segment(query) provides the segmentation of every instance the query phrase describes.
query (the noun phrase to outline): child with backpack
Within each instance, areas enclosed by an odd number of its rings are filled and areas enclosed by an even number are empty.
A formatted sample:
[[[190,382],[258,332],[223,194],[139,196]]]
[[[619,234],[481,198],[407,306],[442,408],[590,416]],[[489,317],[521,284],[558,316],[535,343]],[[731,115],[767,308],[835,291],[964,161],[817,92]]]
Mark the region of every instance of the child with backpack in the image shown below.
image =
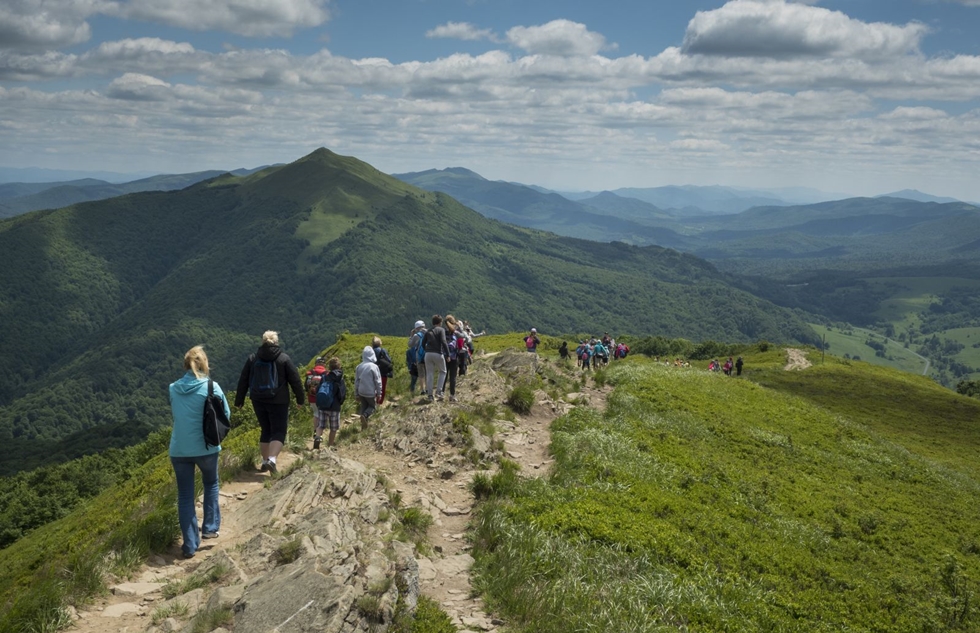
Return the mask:
[[[317,434],[317,427],[316,416],[318,409],[316,403],[316,395],[324,376],[329,371],[326,367],[326,360],[322,357],[316,357],[313,369],[307,372],[304,381],[304,387],[306,391],[311,409],[314,415],[314,439]]]
[[[321,443],[323,430],[329,428],[327,447],[334,447],[336,435],[340,425],[340,412],[346,397],[346,384],[344,380],[340,358],[332,357],[329,361],[329,371],[322,379],[316,395],[316,410],[314,415],[315,433],[313,449],[318,451]]]

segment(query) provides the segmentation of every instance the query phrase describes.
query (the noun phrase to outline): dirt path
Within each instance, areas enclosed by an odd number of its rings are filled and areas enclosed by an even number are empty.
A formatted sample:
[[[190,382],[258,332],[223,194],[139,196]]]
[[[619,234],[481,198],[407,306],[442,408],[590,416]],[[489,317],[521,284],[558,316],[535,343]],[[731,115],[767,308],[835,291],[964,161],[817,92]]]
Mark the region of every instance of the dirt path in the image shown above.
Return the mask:
[[[788,362],[784,368],[785,371],[798,371],[807,369],[811,367],[812,363],[807,359],[804,351],[796,348],[787,348],[786,350]]]
[[[475,501],[469,489],[470,483],[479,470],[468,462],[449,478],[427,464],[409,460],[403,455],[377,451],[369,443],[362,442],[342,449],[348,456],[383,474],[402,497],[403,505],[416,505],[427,509],[434,518],[428,536],[433,551],[430,557],[419,557],[421,592],[439,603],[463,631],[492,631],[503,622],[489,614],[480,598],[473,595],[470,572],[473,561],[466,535]],[[551,422],[570,409],[569,400],[585,400],[593,407],[604,409],[610,387],[596,388],[590,379],[589,385],[579,393],[569,395],[556,403],[543,391],[536,392],[536,401],[528,415],[518,417],[516,421],[497,420],[495,440],[503,443],[502,456],[519,464],[522,476],[537,477],[547,475],[552,460],[549,451]],[[430,405],[451,410],[474,402],[503,401],[507,392],[499,386],[491,388],[484,382],[469,384],[463,379],[457,391],[459,405],[443,404]],[[446,446],[439,449],[439,456],[432,460],[437,465],[460,455],[459,447]]]

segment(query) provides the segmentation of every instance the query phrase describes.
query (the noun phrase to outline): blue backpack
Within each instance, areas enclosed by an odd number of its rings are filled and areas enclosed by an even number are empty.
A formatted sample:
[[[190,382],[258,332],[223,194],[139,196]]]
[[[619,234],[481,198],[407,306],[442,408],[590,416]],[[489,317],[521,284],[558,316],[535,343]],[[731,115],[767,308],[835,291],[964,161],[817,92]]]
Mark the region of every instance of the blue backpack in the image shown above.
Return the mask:
[[[316,395],[316,405],[319,410],[329,410],[338,404],[342,405],[346,399],[346,384],[342,376],[333,381],[328,374],[324,376]]]
[[[457,359],[458,350],[455,336],[448,338],[447,344],[449,352],[449,360],[451,361]]]
[[[279,385],[277,365],[275,361],[268,361],[256,359],[253,364],[251,373],[249,386],[250,394],[253,399],[270,399],[275,397]]]
[[[426,331],[427,332],[419,332],[418,335],[420,337],[419,342],[417,346],[416,353],[416,362],[424,364],[425,354],[425,342],[430,332]]]
[[[319,410],[328,410],[333,406],[335,397],[335,383],[328,379],[323,379],[316,393],[316,405]]]

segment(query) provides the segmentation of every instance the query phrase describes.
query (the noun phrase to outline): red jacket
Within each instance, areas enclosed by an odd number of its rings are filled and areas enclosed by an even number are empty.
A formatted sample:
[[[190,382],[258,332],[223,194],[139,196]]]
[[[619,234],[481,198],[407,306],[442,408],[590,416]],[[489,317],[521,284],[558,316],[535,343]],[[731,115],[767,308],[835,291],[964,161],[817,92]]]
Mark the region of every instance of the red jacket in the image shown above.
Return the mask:
[[[317,365],[311,371],[307,372],[304,384],[306,388],[308,396],[308,401],[311,405],[316,403],[316,394],[315,390],[311,393],[309,389],[309,377],[315,375],[325,376],[329,371],[323,365]]]

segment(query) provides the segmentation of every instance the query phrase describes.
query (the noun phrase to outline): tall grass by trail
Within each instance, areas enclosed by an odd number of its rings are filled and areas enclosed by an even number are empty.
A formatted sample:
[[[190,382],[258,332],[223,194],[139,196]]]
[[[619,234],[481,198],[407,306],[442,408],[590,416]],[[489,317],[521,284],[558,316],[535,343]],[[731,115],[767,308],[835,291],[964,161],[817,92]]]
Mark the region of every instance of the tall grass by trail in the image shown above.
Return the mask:
[[[125,576],[144,562],[149,554],[166,550],[180,537],[176,508],[176,486],[168,455],[164,451],[132,471],[128,480],[109,489],[62,519],[43,526],[0,552],[0,633],[54,632],[71,625],[67,607],[83,605],[104,590],[107,575]],[[253,466],[257,454],[258,434],[251,406],[233,412],[233,424],[238,425],[223,443],[218,469],[222,480],[227,480],[241,469]]]
[[[718,374],[672,368],[637,359],[611,365],[607,377],[616,388],[603,415],[579,408],[552,424],[555,465],[549,481],[523,481],[509,498],[494,497],[478,510],[476,528],[477,584],[490,602],[523,632],[612,631],[965,631],[980,628],[976,606],[980,575],[980,486],[971,471],[953,467],[968,454],[940,461],[920,449],[925,437],[956,450],[947,440],[965,433],[958,423],[925,416],[916,434],[906,437],[899,428],[887,434],[846,415],[851,391],[844,389],[834,411],[814,404],[800,388],[797,396]],[[919,389],[919,382],[906,383],[900,373],[874,370],[880,389]],[[866,365],[848,367],[854,381],[865,380]]]

